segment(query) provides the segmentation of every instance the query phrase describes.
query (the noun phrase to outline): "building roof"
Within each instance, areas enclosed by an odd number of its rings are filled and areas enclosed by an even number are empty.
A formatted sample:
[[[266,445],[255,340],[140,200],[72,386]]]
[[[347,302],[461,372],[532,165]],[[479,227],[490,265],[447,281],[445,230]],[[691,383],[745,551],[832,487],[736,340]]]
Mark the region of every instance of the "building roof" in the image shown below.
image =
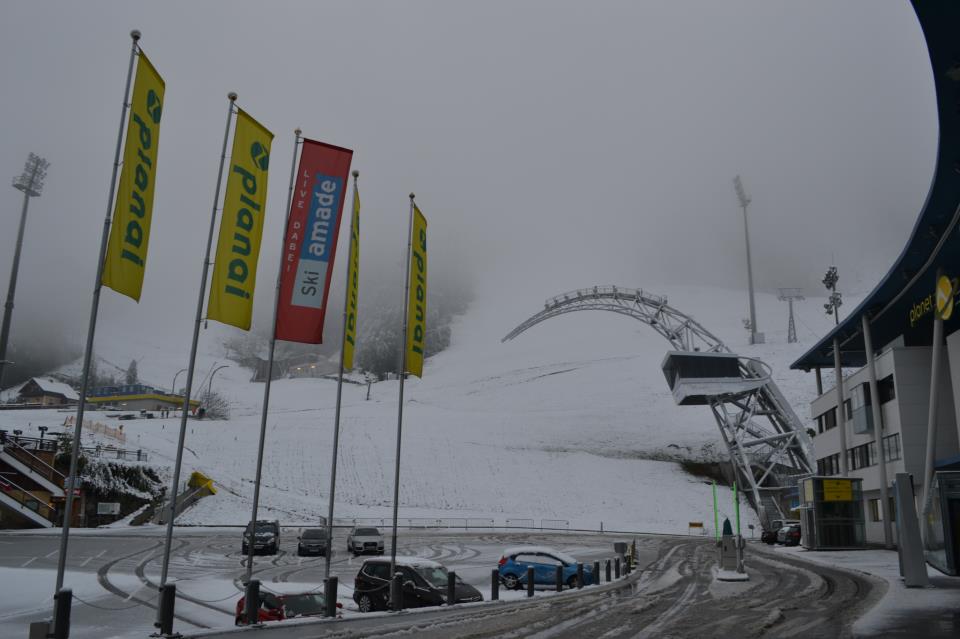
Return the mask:
[[[938,270],[950,277],[960,276],[960,206],[960,116],[956,104],[960,78],[960,40],[956,36],[960,28],[960,3],[932,3],[912,0],[929,51],[936,94],[939,129],[939,144],[932,184],[907,244],[888,272],[863,302],[812,348],[792,364],[790,368],[807,370],[834,366],[833,343],[838,340],[841,366],[862,367],[866,361],[861,321],[865,315],[870,321],[873,346],[877,350],[903,335],[905,345],[932,345],[933,298]],[[956,312],[945,324],[945,335],[960,327],[960,313]]]
[[[66,384],[47,377],[35,377],[27,381],[24,386],[32,382],[36,383],[39,388],[46,394],[62,395],[65,399],[79,401],[79,394],[73,388]]]

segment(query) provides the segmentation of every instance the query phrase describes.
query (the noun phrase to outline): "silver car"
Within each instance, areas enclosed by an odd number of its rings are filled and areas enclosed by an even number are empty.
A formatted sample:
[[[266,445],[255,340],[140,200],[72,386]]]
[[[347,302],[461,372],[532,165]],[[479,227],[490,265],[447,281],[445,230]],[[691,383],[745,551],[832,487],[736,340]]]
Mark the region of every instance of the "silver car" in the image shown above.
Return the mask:
[[[380,531],[376,528],[370,527],[355,527],[349,534],[347,538],[347,549],[355,555],[367,553],[383,555],[384,551],[384,538]]]

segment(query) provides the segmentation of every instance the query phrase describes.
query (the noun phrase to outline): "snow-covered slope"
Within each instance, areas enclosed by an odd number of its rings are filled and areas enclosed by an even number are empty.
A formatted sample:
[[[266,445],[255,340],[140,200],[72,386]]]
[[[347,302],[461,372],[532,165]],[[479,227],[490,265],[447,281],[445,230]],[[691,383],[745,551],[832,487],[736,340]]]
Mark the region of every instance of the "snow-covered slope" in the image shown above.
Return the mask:
[[[685,533],[689,521],[712,521],[710,485],[684,473],[672,459],[723,459],[718,432],[708,408],[675,406],[658,365],[670,345],[646,325],[611,313],[575,313],[552,319],[501,345],[500,338],[541,307],[541,299],[562,291],[533,291],[509,299],[492,290],[479,290],[469,312],[455,322],[451,347],[427,361],[423,379],[410,378],[406,383],[400,501],[402,517],[565,518],[571,525]],[[285,523],[311,522],[326,512],[336,383],[320,379],[294,379],[273,383],[260,514],[279,517]],[[198,468],[214,478],[222,490],[181,516],[180,523],[237,524],[249,519],[263,385],[249,382],[250,372],[234,364],[217,374],[213,387],[234,402],[230,421],[190,421],[184,473]],[[668,296],[671,305],[692,315],[739,353],[759,357],[771,364],[778,384],[804,420],[815,388],[812,376],[786,370],[789,363],[830,326],[817,299],[797,304],[799,344],[786,345],[786,306],[771,295],[758,295],[758,315],[769,344],[750,347],[741,323],[747,301],[744,292],[710,288],[679,288],[653,291]],[[390,516],[399,382],[375,383],[368,402],[364,386],[344,385],[336,511],[338,516]],[[97,355],[122,367],[136,357],[142,380],[169,388],[174,374],[185,365],[190,325],[180,333],[154,337],[137,335],[134,327],[108,327],[98,340]],[[126,421],[128,443],[152,452],[151,462],[169,465],[174,456],[178,419]],[[213,324],[202,334],[198,379],[224,358],[221,342],[232,329]],[[63,415],[32,411],[0,416],[10,428],[63,420]],[[92,420],[107,421],[102,413],[88,413]],[[721,510],[733,511],[726,496]]]

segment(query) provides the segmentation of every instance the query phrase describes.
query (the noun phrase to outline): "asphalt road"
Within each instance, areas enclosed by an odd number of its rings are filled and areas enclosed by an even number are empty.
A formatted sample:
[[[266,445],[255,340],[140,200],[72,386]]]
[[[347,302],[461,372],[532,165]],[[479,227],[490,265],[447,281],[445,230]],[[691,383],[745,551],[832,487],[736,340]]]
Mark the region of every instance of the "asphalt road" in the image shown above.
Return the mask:
[[[647,536],[638,538],[640,570],[627,580],[559,595],[539,593],[533,598],[400,613],[355,614],[352,619],[268,624],[269,630],[241,633],[277,639],[319,637],[415,636],[424,638],[471,637],[827,637],[848,637],[853,622],[882,596],[886,585],[870,577],[804,563],[772,552],[758,544],[748,545],[749,583],[718,583],[712,578],[717,554],[709,539]],[[67,580],[86,578],[86,586],[76,588],[71,637],[145,637],[152,632],[163,530],[144,530],[137,533],[86,531],[71,538]],[[228,636],[210,631],[219,628],[233,633],[233,614],[245,568],[239,549],[240,529],[187,529],[177,530],[169,575],[178,582],[176,630],[187,635]],[[622,535],[558,533],[403,531],[398,552],[438,560],[487,592],[491,571],[506,546],[531,543],[549,545],[571,553],[586,563],[613,556],[613,543],[630,539]],[[57,535],[0,533],[0,568],[18,568],[17,575],[36,574],[52,581],[59,540]],[[279,555],[257,558],[254,572],[268,590],[289,582],[320,584],[324,559],[296,557],[296,530],[284,530]],[[363,559],[345,552],[345,530],[335,536],[333,569],[347,592]],[[46,607],[0,615],[0,636],[26,637],[28,624],[49,614]],[[1,581],[4,591],[17,585]]]
[[[756,545],[749,546],[749,583],[718,583],[712,578],[717,555],[712,543],[706,540],[641,538],[641,557],[652,557],[645,567],[627,580],[559,596],[537,597],[530,601],[464,606],[433,611],[421,610],[346,621],[315,623],[263,631],[264,639],[293,639],[415,636],[419,639],[480,638],[615,637],[649,638],[654,637],[740,638],[759,637],[849,637],[852,623],[882,596],[886,585],[865,576],[806,564],[774,554]]]
[[[145,637],[153,631],[163,542],[162,529],[142,529],[133,534],[122,531],[87,531],[71,536],[65,585],[74,587],[71,639],[111,637]],[[182,633],[219,628],[233,628],[235,605],[240,596],[245,569],[245,557],[240,554],[240,529],[196,529],[176,530],[168,578],[178,583],[175,630]],[[456,571],[462,579],[484,590],[489,588],[490,574],[505,547],[522,544],[550,545],[571,553],[586,563],[613,557],[613,541],[629,541],[629,537],[610,535],[538,534],[489,532],[401,531],[397,553],[434,559]],[[30,533],[0,533],[0,568],[29,569],[36,578],[49,581],[49,589],[40,588],[46,598],[52,590],[60,536],[34,531]],[[261,580],[263,589],[268,590],[293,582],[317,586],[322,583],[324,564],[323,557],[296,557],[297,529],[283,529],[280,552],[274,556],[257,556],[254,565],[254,575]],[[336,531],[331,572],[340,578],[344,594],[349,592],[364,557],[355,557],[346,551],[346,530]],[[4,612],[0,601],[0,636],[26,636],[29,623],[49,616],[49,603],[32,609]],[[655,548],[645,549],[644,562],[654,558]],[[8,583],[2,589],[17,587]],[[74,585],[73,580],[87,585]]]

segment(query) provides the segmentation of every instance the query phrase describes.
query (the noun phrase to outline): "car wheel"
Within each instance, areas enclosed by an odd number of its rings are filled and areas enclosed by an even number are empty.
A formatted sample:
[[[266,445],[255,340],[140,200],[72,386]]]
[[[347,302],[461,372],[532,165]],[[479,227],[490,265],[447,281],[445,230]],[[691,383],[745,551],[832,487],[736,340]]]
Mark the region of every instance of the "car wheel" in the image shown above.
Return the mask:
[[[570,577],[570,578],[567,582],[568,586],[570,589],[574,589],[578,587],[578,579],[576,575],[575,575]]]
[[[515,574],[508,573],[502,576],[502,580],[503,584],[506,589],[514,590],[520,588],[520,582],[519,578]]]
[[[359,596],[358,602],[358,606],[360,611],[364,613],[374,611],[374,604],[372,599],[368,594],[364,594]]]

